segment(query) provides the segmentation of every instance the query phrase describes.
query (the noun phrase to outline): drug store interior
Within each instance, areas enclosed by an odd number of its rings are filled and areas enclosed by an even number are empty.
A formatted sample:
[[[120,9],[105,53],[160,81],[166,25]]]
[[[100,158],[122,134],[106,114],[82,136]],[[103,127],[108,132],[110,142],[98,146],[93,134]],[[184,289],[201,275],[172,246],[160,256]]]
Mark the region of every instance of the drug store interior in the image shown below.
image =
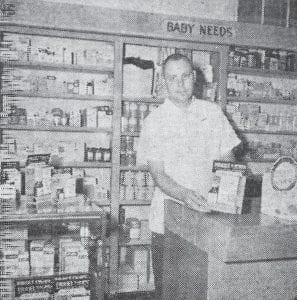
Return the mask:
[[[207,200],[214,208],[209,214],[194,211],[169,200],[165,204],[165,237],[163,299],[251,299],[290,300],[297,299],[296,267],[297,189],[297,0],[229,0],[143,1],[21,0],[1,0],[0,5],[0,205],[0,265],[0,299],[156,299],[151,248],[151,235],[148,218],[155,185],[146,165],[137,164],[137,145],[145,118],[162,104],[166,95],[161,65],[170,54],[179,53],[188,57],[193,63],[196,83],[194,92],[197,97],[218,104],[243,142],[236,152],[236,162],[215,161],[213,165],[214,183]]]

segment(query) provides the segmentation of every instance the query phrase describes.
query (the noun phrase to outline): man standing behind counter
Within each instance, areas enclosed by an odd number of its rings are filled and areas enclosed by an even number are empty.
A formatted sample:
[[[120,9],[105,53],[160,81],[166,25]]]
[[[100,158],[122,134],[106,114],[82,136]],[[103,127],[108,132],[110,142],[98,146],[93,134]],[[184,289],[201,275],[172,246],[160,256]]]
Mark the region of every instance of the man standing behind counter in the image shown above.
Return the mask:
[[[194,83],[193,65],[187,57],[180,54],[173,54],[166,59],[163,65],[163,71],[168,96],[163,104],[150,114],[145,120],[137,150],[137,164],[147,164],[156,185],[150,211],[150,229],[152,233],[152,259],[156,291],[156,299],[162,299],[162,280],[164,237],[164,198],[170,198],[177,199],[190,208],[201,211],[208,211],[206,200],[212,181],[212,164],[215,159],[225,159],[230,160],[233,156],[232,149],[241,142],[238,138],[221,109],[217,104],[203,100],[199,100],[193,97]]]

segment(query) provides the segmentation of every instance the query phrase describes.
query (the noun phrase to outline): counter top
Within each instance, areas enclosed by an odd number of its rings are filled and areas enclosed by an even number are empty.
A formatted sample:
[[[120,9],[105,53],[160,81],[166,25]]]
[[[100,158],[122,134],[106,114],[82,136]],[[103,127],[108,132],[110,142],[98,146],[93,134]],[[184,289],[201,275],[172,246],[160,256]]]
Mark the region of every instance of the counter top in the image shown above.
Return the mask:
[[[212,254],[226,263],[270,260],[297,259],[297,223],[287,221],[261,214],[256,214],[236,215],[216,212],[204,213],[189,209],[180,204],[166,199],[165,210],[165,225],[166,229],[188,241],[202,250]]]

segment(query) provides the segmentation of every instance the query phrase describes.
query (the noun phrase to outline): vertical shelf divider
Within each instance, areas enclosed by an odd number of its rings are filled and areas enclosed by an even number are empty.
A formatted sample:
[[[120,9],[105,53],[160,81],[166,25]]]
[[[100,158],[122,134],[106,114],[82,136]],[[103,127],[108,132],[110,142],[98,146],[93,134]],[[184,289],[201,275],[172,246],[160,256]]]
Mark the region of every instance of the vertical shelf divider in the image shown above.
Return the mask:
[[[120,193],[119,195],[120,177],[120,152],[121,130],[121,122],[122,88],[122,72],[123,50],[123,40],[120,38],[115,41],[114,48],[115,53],[114,66],[114,109],[113,113],[112,136],[112,162],[111,185],[111,224],[110,224],[112,233],[110,239],[110,288],[111,293],[118,290],[118,266],[119,248],[118,244],[119,236],[118,227],[119,205]]]

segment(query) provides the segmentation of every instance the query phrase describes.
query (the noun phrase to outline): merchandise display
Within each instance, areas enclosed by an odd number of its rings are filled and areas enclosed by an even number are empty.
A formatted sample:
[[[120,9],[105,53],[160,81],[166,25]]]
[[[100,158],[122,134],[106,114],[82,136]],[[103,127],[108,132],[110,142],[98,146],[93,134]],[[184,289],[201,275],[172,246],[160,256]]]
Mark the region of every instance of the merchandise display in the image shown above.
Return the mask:
[[[229,73],[228,79],[227,94],[230,97],[236,97],[246,101],[255,99],[259,99],[259,101],[267,99],[273,102],[292,101],[294,104],[297,100],[297,96],[296,79],[291,79],[279,77],[271,78],[265,78],[258,76],[245,75]]]
[[[221,107],[243,144],[236,149],[237,163],[214,162],[212,185],[207,201],[213,211],[205,218],[225,218],[241,224],[241,214],[254,212],[268,214],[291,221],[296,221],[295,189],[296,169],[272,164],[278,159],[297,160],[297,54],[292,25],[288,19],[287,27],[281,28],[259,24],[246,25],[236,20],[215,19],[211,22],[185,16],[173,22],[172,15],[128,11],[105,7],[52,1],[12,1],[11,16],[4,21],[0,36],[0,283],[0,299],[7,300],[100,300],[112,298],[138,298],[139,293],[149,300],[156,291],[153,271],[152,254],[158,235],[152,234],[148,221],[163,216],[163,211],[156,204],[150,216],[151,205],[156,185],[147,165],[140,164],[137,149],[146,118],[169,98],[165,82],[163,64],[170,54],[183,54],[193,63],[193,73],[184,74],[183,80],[194,79],[193,98],[214,102]],[[217,247],[221,240],[213,241],[214,234],[207,243],[217,251],[225,250],[224,266],[237,268],[242,264],[240,252],[233,247],[239,236],[236,225],[232,231],[237,237],[223,247]],[[182,149],[196,147],[179,139],[186,123],[182,118],[172,134],[172,141],[182,144],[172,150],[188,166],[196,162]],[[176,211],[193,217],[178,223],[175,230],[184,223],[183,236],[197,233],[191,226],[197,212],[184,207]],[[244,272],[252,264],[267,264],[248,249],[244,254]],[[200,270],[205,270],[200,280],[206,280],[211,260],[204,259]],[[194,174],[180,172],[180,181],[191,185],[189,176]],[[199,274],[187,279],[193,268],[184,272],[189,287]],[[201,298],[211,298],[203,289],[211,289],[201,284]],[[287,12],[295,10],[293,0],[286,3]],[[177,248],[180,262],[185,250]],[[196,115],[184,110],[191,121]],[[172,274],[176,274],[178,263],[172,266]],[[187,132],[204,130],[196,126]],[[264,282],[260,273],[256,284]],[[173,167],[179,169],[179,159]],[[277,256],[280,266],[284,260]],[[274,38],[262,41],[271,34]],[[170,202],[173,208],[180,203]],[[281,269],[272,268],[278,275]],[[214,254],[209,248],[208,258]],[[257,209],[251,205],[257,201]],[[164,212],[172,208],[166,205]],[[267,263],[273,265],[270,256]],[[174,84],[181,80],[175,77]]]
[[[282,71],[297,71],[297,53],[292,51],[268,49],[260,48],[247,48],[232,46],[234,47],[230,47],[229,56],[229,65],[232,66],[244,68],[252,68],[265,69],[275,71],[279,70]]]
[[[4,43],[6,51],[0,52],[0,59],[14,61],[38,63],[59,64],[71,65],[90,66],[106,66],[113,67],[114,58],[113,45],[107,42],[87,41],[74,39],[60,38],[52,38],[29,35],[22,35],[9,33],[5,33],[4,39]]]
[[[53,71],[35,70],[17,69],[17,67],[3,69],[3,76],[5,79],[1,88],[1,93],[6,94],[36,95],[35,96],[41,95],[65,96],[86,96],[98,96],[107,97],[112,95],[113,87],[113,78],[111,74],[98,74],[78,73],[67,71]]]
[[[296,107],[292,106],[283,106],[279,105],[275,106],[270,106],[266,104],[245,103],[240,102],[234,103],[226,105],[226,111],[238,129],[271,131],[272,132],[284,131],[291,132],[297,132],[297,111]]]

